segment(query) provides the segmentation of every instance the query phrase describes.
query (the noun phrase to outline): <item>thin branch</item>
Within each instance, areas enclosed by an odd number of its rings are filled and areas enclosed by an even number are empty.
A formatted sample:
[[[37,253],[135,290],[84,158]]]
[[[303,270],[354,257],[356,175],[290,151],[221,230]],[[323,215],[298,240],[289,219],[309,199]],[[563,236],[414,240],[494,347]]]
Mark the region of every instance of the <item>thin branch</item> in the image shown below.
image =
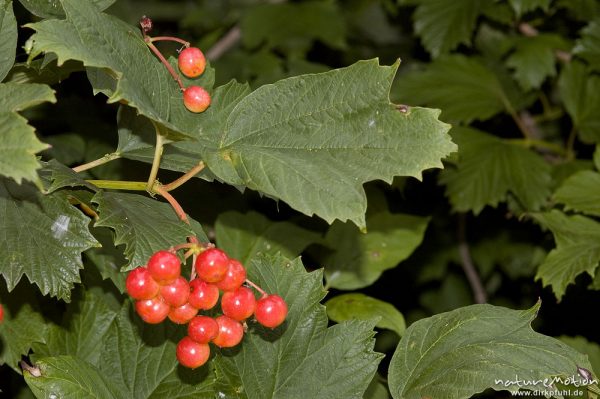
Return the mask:
[[[567,145],[567,156],[570,160],[574,158],[574,147],[577,134],[577,130],[574,125],[573,125],[570,132],[568,137],[566,147]]]
[[[165,36],[149,37],[149,35],[147,40],[151,42],[164,41],[171,41],[176,42],[182,44],[185,48],[190,47],[190,43],[189,42],[179,38],[170,36]]]
[[[109,189],[123,190],[140,191],[147,191],[147,182],[133,181],[104,180],[85,180],[88,182],[100,188]]]
[[[100,158],[90,162],[74,167],[71,169],[77,173],[94,168],[94,167],[99,166],[120,158],[120,154],[115,152],[116,153],[111,153],[107,154]]]
[[[220,39],[206,52],[206,58],[212,61],[216,60],[238,43],[241,38],[241,30],[239,26],[235,25]]]
[[[150,49],[159,59],[167,69],[171,75],[178,84],[181,90],[184,91],[185,89],[180,77],[170,64],[162,54],[151,41],[151,39],[148,35],[144,39],[145,42]]]
[[[466,216],[464,213],[460,213],[458,217],[458,242],[459,240],[458,248],[461,260],[461,264],[474,295],[474,299],[476,303],[487,303],[487,294],[472,259],[469,246],[466,240]]]
[[[163,188],[168,191],[171,191],[177,188],[192,178],[197,174],[204,169],[205,165],[203,161],[200,161],[197,165],[192,168],[182,176],[170,183],[163,185]]]
[[[164,138],[160,133],[158,128],[155,124],[156,142],[154,155],[150,173],[147,182],[147,191],[151,192],[157,177],[161,159],[163,151],[164,142]]]
[[[250,280],[246,278],[245,282],[249,285],[254,288],[264,297],[268,295],[266,291],[265,291],[256,284]]]

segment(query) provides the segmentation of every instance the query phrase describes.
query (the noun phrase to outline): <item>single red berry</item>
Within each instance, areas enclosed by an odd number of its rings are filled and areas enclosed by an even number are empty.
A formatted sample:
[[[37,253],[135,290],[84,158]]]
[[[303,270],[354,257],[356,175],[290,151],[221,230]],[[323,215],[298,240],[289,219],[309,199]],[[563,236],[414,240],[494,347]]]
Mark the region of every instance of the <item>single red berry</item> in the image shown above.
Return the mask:
[[[242,321],[248,318],[255,312],[256,300],[253,291],[246,287],[240,287],[234,291],[229,291],[224,293],[221,300],[221,307],[225,315],[237,321]]]
[[[200,113],[205,111],[209,106],[211,102],[211,98],[209,93],[203,88],[198,86],[190,86],[185,88],[183,94],[183,99],[185,107],[190,111],[196,113]]]
[[[189,303],[185,303],[185,304],[179,307],[171,308],[171,309],[168,315],[169,319],[174,323],[179,324],[185,324],[189,322],[197,315],[198,309],[194,307]]]
[[[0,303],[0,323],[2,323],[4,316],[4,310],[2,305]]]
[[[178,65],[180,70],[186,77],[190,78],[194,78],[200,76],[204,72],[206,64],[206,60],[204,55],[202,51],[198,48],[194,47],[188,47],[181,51],[178,58]]]
[[[235,320],[225,315],[223,315],[216,318],[216,321],[219,327],[218,335],[213,339],[213,343],[218,346],[222,348],[233,347],[240,343],[243,337],[244,331],[242,324]]]
[[[144,267],[138,267],[129,272],[126,279],[126,291],[131,297],[137,300],[151,299],[157,295],[160,289],[159,284],[153,279],[148,270]]]
[[[267,295],[257,301],[256,305],[255,316],[258,322],[265,327],[274,328],[282,324],[286,317],[288,310],[287,305],[283,298],[277,295]]]
[[[196,260],[195,267],[198,276],[203,280],[210,283],[216,283],[220,281],[225,277],[229,263],[229,257],[222,250],[215,248],[209,248],[199,254]]]
[[[189,337],[184,337],[178,344],[176,350],[176,356],[180,364],[186,367],[194,369],[203,365],[206,363],[210,355],[210,349],[208,344],[203,344],[196,342]]]
[[[178,276],[175,281],[168,285],[162,286],[160,290],[160,293],[166,303],[173,307],[178,307],[184,305],[188,300],[190,292],[190,288],[189,284],[185,278],[181,276]]]
[[[152,255],[148,262],[147,268],[154,280],[161,285],[167,285],[173,283],[180,275],[181,269],[179,257],[169,251],[161,250]]]
[[[165,303],[161,296],[150,299],[137,301],[135,304],[135,309],[138,314],[146,323],[153,324],[157,324],[165,320],[171,309],[169,305]]]
[[[246,278],[246,271],[243,265],[238,261],[234,259],[230,259],[227,269],[226,273],[223,279],[216,284],[218,288],[224,291],[232,291],[237,289],[242,285]]]
[[[219,291],[216,285],[208,283],[198,278],[197,278],[190,282],[190,288],[191,290],[188,298],[188,302],[197,309],[206,310],[212,309],[218,301],[219,297]]]
[[[218,335],[219,330],[219,326],[217,322],[213,318],[206,316],[196,316],[189,322],[188,327],[188,336],[198,343],[203,343],[207,344]]]

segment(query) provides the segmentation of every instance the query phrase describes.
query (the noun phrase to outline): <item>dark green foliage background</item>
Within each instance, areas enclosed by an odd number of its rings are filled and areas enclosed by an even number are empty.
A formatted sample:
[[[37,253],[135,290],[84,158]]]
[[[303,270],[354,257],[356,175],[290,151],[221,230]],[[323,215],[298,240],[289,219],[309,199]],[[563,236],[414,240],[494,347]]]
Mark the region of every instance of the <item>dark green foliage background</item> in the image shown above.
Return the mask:
[[[305,216],[283,202],[264,197],[249,189],[242,192],[228,185],[195,178],[175,193],[182,206],[202,226],[211,240],[247,262],[259,252],[279,251],[290,259],[300,254],[308,271],[324,267],[326,301],[349,292],[365,294],[391,304],[403,314],[394,316],[393,329],[399,332],[403,315],[407,326],[426,317],[474,304],[474,293],[461,266],[465,261],[458,248],[467,245],[490,304],[516,309],[530,309],[541,299],[541,307],[532,327],[538,332],[552,337],[581,336],[565,342],[588,354],[597,374],[600,331],[592,326],[600,299],[600,221],[600,41],[600,2],[593,0],[486,1],[482,0],[382,0],[308,1],[118,0],[105,11],[135,26],[142,13],[154,18],[156,34],[181,36],[203,49],[211,49],[224,36],[239,29],[242,35],[210,64],[215,70],[215,88],[235,79],[256,88],[291,76],[323,72],[377,56],[383,66],[402,60],[389,96],[393,103],[441,109],[440,119],[453,125],[450,134],[459,151],[444,159],[444,169],[426,169],[421,182],[412,177],[396,177],[391,185],[381,181],[367,182],[367,237],[351,223],[328,225],[322,218]],[[40,154],[45,162],[53,158],[70,167],[93,160],[118,148],[117,117],[118,105],[106,103],[105,95],[93,96],[88,78],[77,63],[71,61],[51,73],[36,73],[22,65],[28,58],[22,47],[33,30],[19,27],[16,63],[3,81],[51,83],[58,100],[22,112],[43,142],[53,146]],[[123,247],[113,248],[109,231],[96,228],[92,233],[105,246],[84,258],[83,287],[102,292],[106,308],[118,309],[123,298],[103,277],[122,287],[122,276],[105,266],[103,259],[118,259],[124,266]],[[85,178],[145,181],[149,168],[141,151],[86,172]],[[374,350],[386,354],[365,397],[388,398],[386,374],[399,337],[384,324],[378,324]],[[29,292],[25,277],[13,292],[27,291],[27,304],[8,303],[8,307],[31,306],[58,324],[63,312],[82,298],[79,290],[70,304]],[[7,397],[32,398],[22,376],[5,364],[0,367],[0,388]],[[19,26],[40,20],[29,12],[32,1],[13,2]],[[87,202],[109,207],[109,200],[77,188],[69,193]],[[187,233],[174,218],[165,221],[180,240]],[[180,176],[169,166],[158,175],[164,183]],[[0,304],[9,295],[3,280],[0,284]],[[508,397],[490,389],[477,397]],[[360,317],[380,316],[380,311],[361,310]],[[178,47],[168,43],[160,46],[165,53],[173,53]],[[46,167],[70,183],[72,175]],[[331,311],[330,324],[339,321]]]

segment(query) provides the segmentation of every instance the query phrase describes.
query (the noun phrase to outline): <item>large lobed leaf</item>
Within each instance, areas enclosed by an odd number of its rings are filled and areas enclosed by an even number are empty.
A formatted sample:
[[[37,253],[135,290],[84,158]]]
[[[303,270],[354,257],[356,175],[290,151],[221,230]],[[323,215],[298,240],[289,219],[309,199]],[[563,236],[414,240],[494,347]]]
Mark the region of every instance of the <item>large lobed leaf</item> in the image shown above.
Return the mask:
[[[454,209],[461,212],[472,211],[477,214],[487,205],[495,207],[501,202],[506,201],[509,192],[517,198],[521,205],[530,210],[537,210],[542,206],[550,195],[551,169],[541,156],[519,145],[506,141],[471,128],[456,128],[452,130],[453,139],[459,144],[459,158],[456,170],[447,169],[444,173],[442,180],[447,186],[446,192]]]
[[[600,173],[592,171],[580,171],[567,178],[557,190],[554,195],[554,199],[560,203],[565,204],[567,210],[574,210],[594,216],[600,216]]]
[[[17,24],[13,10],[12,0],[0,0],[0,37],[3,39],[0,42],[0,82],[4,79],[13,65],[15,57],[17,42]]]
[[[165,154],[165,167],[181,171],[181,165],[192,166],[202,158],[216,178],[233,185],[243,186],[284,201],[297,210],[309,215],[316,214],[331,223],[335,219],[350,220],[361,227],[365,225],[366,198],[362,185],[368,181],[379,179],[389,182],[397,175],[420,177],[424,169],[443,166],[439,161],[457,148],[446,133],[449,126],[437,120],[439,111],[414,107],[400,113],[389,101],[388,94],[397,66],[379,66],[377,60],[359,61],[352,66],[319,74],[298,76],[264,86],[251,93],[245,85],[231,83],[215,90],[213,103],[206,113],[201,128],[195,132],[196,141],[178,143]],[[132,149],[136,159],[149,160],[149,149],[139,140],[133,147],[121,142],[119,147]]]
[[[36,31],[31,39],[30,59],[43,52],[49,52],[57,54],[59,66],[69,59],[82,61],[86,67],[100,69],[104,72],[105,82],[109,87],[99,90],[110,95],[109,102],[125,101],[130,106],[136,108],[138,112],[159,124],[161,133],[170,139],[182,139],[190,134],[178,125],[188,118],[203,119],[198,115],[193,115],[185,110],[180,89],[166,69],[151,52],[143,40],[138,28],[128,25],[116,18],[100,12],[90,0],[60,0],[66,14],[66,19],[62,20],[51,19],[27,25]]]
[[[575,282],[575,278],[582,273],[586,273],[593,277],[600,262],[600,223],[592,219],[579,215],[569,216],[557,210],[553,210],[550,212],[533,215],[537,221],[553,233],[557,247],[550,251],[537,272],[536,279],[541,279],[545,286],[550,285],[558,300],[563,296],[568,285]]]
[[[0,253],[7,254],[0,259],[0,273],[7,283],[8,289],[12,290],[25,274],[31,283],[39,286],[40,290],[44,295],[48,294],[69,301],[70,292],[76,282],[80,282],[79,271],[82,267],[81,252],[98,245],[88,228],[89,219],[70,204],[64,194],[58,193],[43,195],[34,187],[28,184],[18,185],[10,180],[1,178],[0,183]]]
[[[39,17],[44,18],[53,18],[64,17],[65,13],[60,0],[19,0],[22,5],[29,11]],[[104,10],[114,3],[117,0],[91,0],[94,5],[100,10]]]
[[[217,370],[233,382],[238,381],[243,388],[244,397],[257,399],[270,397],[291,399],[300,398],[346,399],[361,398],[375,372],[381,356],[373,351],[373,331],[374,321],[349,321],[327,328],[328,321],[324,307],[319,303],[325,293],[322,286],[322,271],[307,273],[299,260],[289,261],[280,256],[264,256],[253,261],[248,268],[249,278],[259,283],[267,292],[278,293],[286,300],[289,308],[288,318],[283,325],[273,330],[266,329],[254,323],[238,349],[223,351],[223,355],[217,359]]]
[[[188,236],[196,236],[203,241],[207,240],[199,224],[192,220],[194,225],[190,226],[183,223],[168,204],[138,194],[118,193],[101,191],[91,200],[98,205],[99,218],[95,223],[95,227],[109,227],[115,230],[115,245],[125,244],[125,255],[130,262],[123,270],[129,270],[146,264],[151,255],[158,250],[167,249],[174,245],[185,243]]]
[[[589,62],[591,68],[596,71],[600,71],[600,19],[596,19],[588,24],[581,32],[581,37],[573,50],[573,52],[584,59]]]
[[[455,120],[467,123],[477,120],[485,120],[512,107],[517,108],[526,98],[521,95],[510,78],[505,78],[487,66],[477,57],[468,57],[461,55],[443,56],[427,65],[425,69],[404,75],[397,83],[401,101],[410,104],[424,105],[443,109],[442,116],[445,120]]]
[[[395,399],[446,398],[460,399],[467,398],[488,388],[515,392],[520,389],[516,383],[509,383],[516,379],[534,382],[525,389],[549,390],[543,384],[544,378],[577,376],[579,366],[591,370],[591,366],[586,357],[556,339],[534,332],[530,326],[540,307],[539,303],[528,310],[518,311],[490,305],[473,305],[417,321],[407,329],[391,360],[388,378],[391,393]]]
[[[27,124],[27,120],[16,113],[44,102],[55,102],[54,92],[49,86],[40,84],[32,84],[0,83],[0,175],[10,177],[20,184],[23,179],[35,182],[39,185],[40,181],[36,171],[41,167],[34,154],[47,148],[47,145],[39,141],[35,134],[35,129]]]

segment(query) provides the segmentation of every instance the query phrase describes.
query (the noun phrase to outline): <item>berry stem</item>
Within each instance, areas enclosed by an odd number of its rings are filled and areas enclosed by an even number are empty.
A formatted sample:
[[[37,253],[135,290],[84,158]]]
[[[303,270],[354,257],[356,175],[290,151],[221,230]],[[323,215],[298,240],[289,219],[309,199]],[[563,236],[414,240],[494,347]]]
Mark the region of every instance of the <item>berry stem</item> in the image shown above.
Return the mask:
[[[200,247],[195,243],[185,243],[177,245],[171,247],[170,250],[171,252],[175,252],[181,249],[200,250]]]
[[[170,64],[152,42],[152,39],[148,36],[144,36],[144,40],[146,44],[150,49],[159,59],[167,69],[171,75],[175,80],[178,84],[181,90],[184,91],[184,86],[179,76]]]
[[[160,195],[167,200],[172,207],[176,213],[180,220],[189,225],[190,223],[185,212],[181,206],[173,196],[165,190],[163,186],[159,182],[155,182],[153,186],[151,191],[155,193]],[[195,241],[189,240],[193,243]]]
[[[245,282],[249,285],[255,289],[260,293],[262,297],[264,297],[268,296],[267,292],[265,291],[256,284],[250,280],[246,278]]]
[[[203,161],[200,161],[197,165],[192,168],[182,176],[170,183],[163,185],[163,188],[168,191],[174,190],[189,180],[197,174],[204,169],[205,165]]]
[[[183,44],[186,48],[190,47],[190,43],[182,39],[176,37],[168,36],[161,36],[153,37],[147,36],[147,39],[144,39],[151,42],[162,41],[172,41],[177,42]]]
[[[100,188],[109,189],[123,190],[140,191],[147,191],[147,182],[133,181],[104,180],[85,180],[88,182]]]
[[[120,158],[121,156],[119,153],[115,152],[113,153],[109,153],[98,159],[72,168],[72,170],[78,173],[104,164],[109,162]]]
[[[156,142],[154,155],[153,159],[150,173],[147,182],[147,191],[152,192],[153,187],[155,183],[157,176],[163,151],[164,137],[160,133],[157,125],[153,122],[155,128],[156,134]]]

